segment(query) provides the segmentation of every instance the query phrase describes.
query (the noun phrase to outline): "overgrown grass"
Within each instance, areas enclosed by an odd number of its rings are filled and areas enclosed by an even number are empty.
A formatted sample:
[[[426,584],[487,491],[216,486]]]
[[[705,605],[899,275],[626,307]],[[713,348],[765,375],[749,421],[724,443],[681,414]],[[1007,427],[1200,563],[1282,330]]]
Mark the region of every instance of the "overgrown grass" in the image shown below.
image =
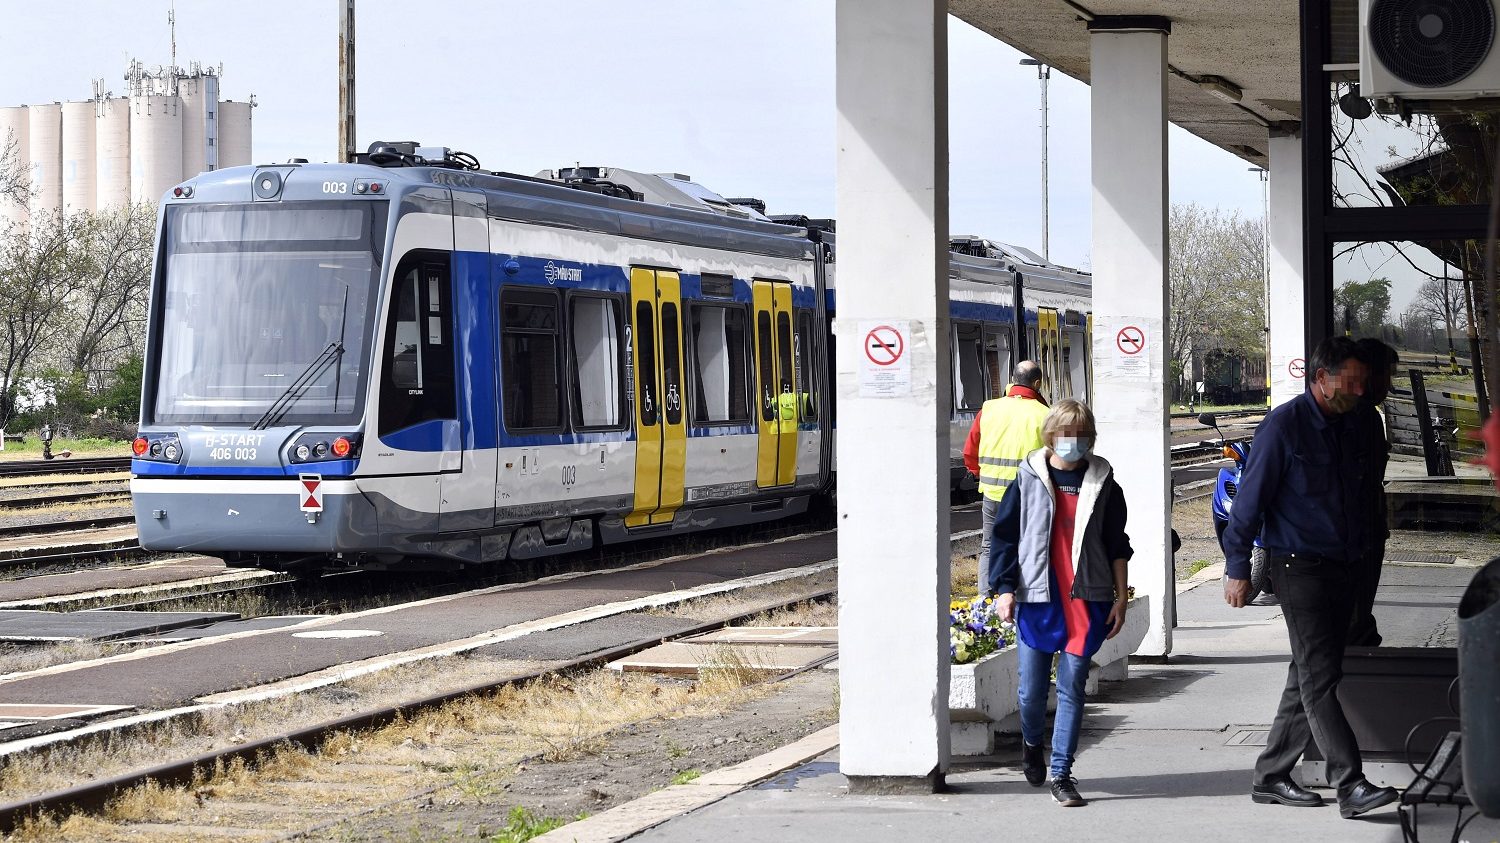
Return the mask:
[[[1186,572],[1186,576],[1190,578],[1215,563],[1213,563],[1207,560],[1199,559],[1189,565]]]
[[[70,451],[73,456],[130,456],[130,442],[106,439],[86,438],[54,438],[51,449],[54,455],[64,451]],[[22,442],[6,441],[4,450],[0,452],[0,461],[41,459],[43,452],[42,442],[35,431],[24,433],[26,439]],[[20,431],[9,431],[9,435]]]
[[[689,769],[680,771],[674,775],[671,781],[671,785],[681,785],[689,783],[699,778],[702,774],[701,770],[693,769]]]
[[[523,843],[533,838],[566,825],[571,820],[555,817],[538,818],[522,806],[515,806],[508,816],[507,825],[496,834],[487,838],[490,843]],[[588,814],[580,814],[575,819],[585,819]]]

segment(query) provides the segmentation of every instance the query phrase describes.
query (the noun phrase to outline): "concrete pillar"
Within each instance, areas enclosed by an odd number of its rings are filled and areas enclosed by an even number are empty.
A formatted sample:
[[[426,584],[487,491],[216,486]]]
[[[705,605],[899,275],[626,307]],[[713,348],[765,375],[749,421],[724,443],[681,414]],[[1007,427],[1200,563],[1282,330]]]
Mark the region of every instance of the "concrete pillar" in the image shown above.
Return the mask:
[[[1302,155],[1300,134],[1273,129],[1269,141],[1269,169],[1270,307],[1268,316],[1270,331],[1271,401],[1273,408],[1299,395],[1305,390],[1305,371],[1306,365],[1303,260]]]
[[[841,768],[854,791],[931,790],[941,787],[948,757],[949,441],[950,383],[938,373],[949,353],[947,297],[948,216],[946,0],[838,0],[836,9],[838,278],[837,344]]]
[[[1093,284],[1095,395],[1093,406],[1099,431],[1098,452],[1111,462],[1129,505],[1128,531],[1134,551],[1129,580],[1139,595],[1149,595],[1152,619],[1137,655],[1164,656],[1170,652],[1175,574],[1170,553],[1170,464],[1166,365],[1168,212],[1166,91],[1168,19],[1151,16],[1099,16],[1087,24],[1091,34],[1091,132],[1093,199]]]

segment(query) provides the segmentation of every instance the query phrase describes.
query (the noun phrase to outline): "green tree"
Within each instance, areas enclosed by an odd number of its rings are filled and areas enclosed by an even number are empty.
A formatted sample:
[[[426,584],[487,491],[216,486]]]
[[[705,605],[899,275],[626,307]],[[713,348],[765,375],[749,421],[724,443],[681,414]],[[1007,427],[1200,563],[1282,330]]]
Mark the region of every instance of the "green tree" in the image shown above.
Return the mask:
[[[1170,315],[1168,349],[1174,372],[1189,373],[1194,350],[1220,349],[1252,356],[1263,353],[1265,317],[1264,300],[1264,257],[1261,222],[1211,208],[1193,204],[1172,206],[1169,221],[1170,247]]]
[[[1348,281],[1336,289],[1334,297],[1335,311],[1335,322],[1354,337],[1379,337],[1382,326],[1387,322],[1390,306],[1390,280],[1383,278],[1373,278],[1365,282]]]

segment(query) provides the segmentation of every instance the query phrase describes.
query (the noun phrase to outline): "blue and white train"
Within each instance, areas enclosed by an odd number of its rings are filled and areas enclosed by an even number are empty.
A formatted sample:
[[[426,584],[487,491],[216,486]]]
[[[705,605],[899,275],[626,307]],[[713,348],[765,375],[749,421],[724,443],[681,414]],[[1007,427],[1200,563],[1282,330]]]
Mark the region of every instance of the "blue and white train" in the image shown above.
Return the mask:
[[[289,569],[477,566],[704,528],[764,521],[800,513],[833,483],[831,329],[834,305],[834,228],[828,221],[768,217],[754,200],[727,200],[679,175],[581,167],[530,177],[484,172],[466,155],[408,144],[381,144],[352,164],[290,163],[207,172],[174,188],[162,204],[157,242],[140,434],[134,444],[132,493],[141,544],[148,549],[213,553],[233,564]],[[980,403],[1002,390],[1015,355],[1032,348],[1056,397],[1090,392],[1088,275],[1049,264],[1028,252],[973,238],[957,238],[952,261],[954,481],[963,478],[957,450]]]

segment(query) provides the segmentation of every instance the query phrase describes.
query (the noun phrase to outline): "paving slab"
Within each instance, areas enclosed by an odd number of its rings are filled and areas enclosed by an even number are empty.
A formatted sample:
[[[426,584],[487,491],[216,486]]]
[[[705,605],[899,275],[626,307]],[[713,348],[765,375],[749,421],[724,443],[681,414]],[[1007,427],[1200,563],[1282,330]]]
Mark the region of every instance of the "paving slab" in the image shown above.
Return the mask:
[[[250,579],[280,576],[274,573],[249,569],[228,569],[222,560],[206,557],[194,557],[127,566],[89,569],[57,574],[35,576],[0,582],[0,609],[51,598],[114,590],[133,589],[227,575]]]
[[[684,639],[684,643],[703,643],[811,645],[836,646],[838,642],[837,627],[768,627],[735,627],[718,630]]]
[[[139,540],[134,523],[126,526],[38,535],[31,534],[0,539],[0,561],[31,555],[110,550],[133,545]]]
[[[883,797],[850,794],[835,750],[754,787],[640,833],[630,839],[658,843],[682,841],[888,841],[985,839],[997,835],[1009,841],[1105,840],[1148,841],[1213,839],[1214,843],[1263,843],[1275,840],[1399,842],[1401,835],[1393,806],[1356,820],[1342,820],[1333,804],[1311,810],[1259,805],[1248,798],[1253,766],[1284,682],[1289,656],[1285,626],[1277,606],[1226,607],[1216,580],[1178,595],[1180,624],[1174,632],[1172,656],[1165,665],[1132,665],[1127,682],[1105,683],[1089,703],[1075,770],[1088,807],[1065,810],[1053,803],[1046,789],[1028,786],[1021,773],[1017,739],[1011,734],[996,756],[951,768],[947,776],[950,793]],[[1420,568],[1386,567],[1375,610],[1387,643],[1394,646],[1451,646],[1453,609],[1474,569],[1444,565]],[[1453,808],[1424,807],[1421,828],[1423,840],[1448,840],[1453,831]],[[1500,840],[1500,821],[1480,818],[1467,827],[1464,841]]]
[[[69,612],[0,609],[0,641],[23,642],[102,641],[133,637],[179,628],[240,619],[237,613],[215,612],[159,612],[96,610]]]
[[[705,668],[723,667],[736,660],[746,668],[757,670],[791,671],[806,667],[837,652],[835,647],[821,646],[746,644],[698,644],[673,642],[656,646],[631,656],[609,662],[608,668],[625,672],[644,672],[683,675],[695,675]]]
[[[272,616],[247,619],[235,619],[216,622],[203,626],[175,629],[154,634],[126,639],[129,643],[165,643],[197,640],[234,634],[247,631],[281,629],[326,616],[312,615],[295,615],[293,616]]]

